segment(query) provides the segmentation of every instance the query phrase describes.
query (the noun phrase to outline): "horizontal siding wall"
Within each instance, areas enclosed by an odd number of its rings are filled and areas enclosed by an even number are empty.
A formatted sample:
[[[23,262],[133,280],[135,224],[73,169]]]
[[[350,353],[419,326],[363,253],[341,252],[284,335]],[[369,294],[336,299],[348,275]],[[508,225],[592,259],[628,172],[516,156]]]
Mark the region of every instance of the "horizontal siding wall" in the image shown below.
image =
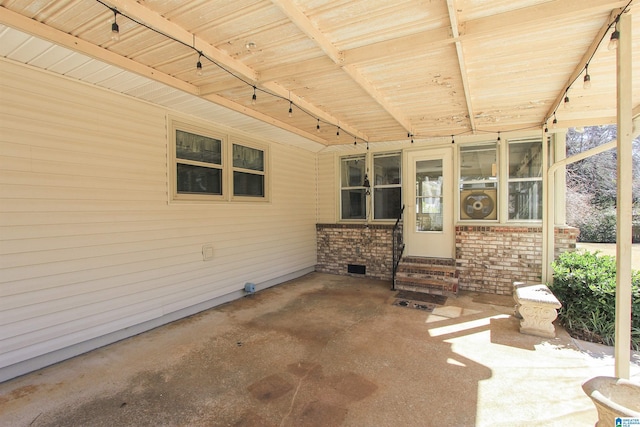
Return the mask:
[[[8,366],[152,320],[241,290],[245,282],[266,283],[313,269],[316,262],[316,240],[315,153],[278,144],[270,144],[271,201],[267,203],[229,202],[202,204],[167,203],[167,150],[166,117],[170,112],[133,99],[13,63],[0,60],[0,330],[0,373]],[[213,259],[203,261],[203,245],[213,245]]]
[[[334,223],[337,221],[336,214],[336,209],[338,205],[338,196],[337,198],[338,185],[336,181],[337,177],[336,166],[336,155],[333,153],[320,153],[318,157],[318,223]]]

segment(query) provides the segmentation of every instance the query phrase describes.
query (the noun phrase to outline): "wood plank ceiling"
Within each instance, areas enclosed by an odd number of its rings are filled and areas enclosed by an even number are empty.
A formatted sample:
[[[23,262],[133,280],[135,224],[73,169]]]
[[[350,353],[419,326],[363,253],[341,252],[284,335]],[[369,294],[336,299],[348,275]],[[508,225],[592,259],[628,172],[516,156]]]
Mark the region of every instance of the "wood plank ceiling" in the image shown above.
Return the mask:
[[[0,45],[15,35],[15,29],[36,39],[14,43],[0,52],[6,58],[21,61],[104,86],[104,80],[112,80],[109,88],[140,97],[126,81],[117,81],[121,69],[159,82],[155,87],[144,86],[141,91],[181,91],[323,145],[394,141],[412,138],[449,138],[453,135],[499,132],[539,127],[556,117],[560,125],[583,125],[615,122],[615,53],[606,49],[613,19],[626,5],[631,13],[637,6],[628,0],[284,0],[0,0]],[[94,68],[69,66],[70,57],[46,61],[53,53],[50,42],[100,61]],[[593,88],[583,90],[582,79],[587,61]],[[634,56],[640,56],[640,31],[634,31]],[[119,28],[120,40],[110,39],[114,15]],[[633,106],[640,104],[640,85],[634,85]],[[633,80],[640,78],[640,61],[634,61]],[[570,98],[570,109],[557,108],[567,94]],[[640,13],[634,13],[633,27],[640,28]],[[202,62],[202,75],[196,74],[196,62]],[[251,103],[255,87],[256,103]]]

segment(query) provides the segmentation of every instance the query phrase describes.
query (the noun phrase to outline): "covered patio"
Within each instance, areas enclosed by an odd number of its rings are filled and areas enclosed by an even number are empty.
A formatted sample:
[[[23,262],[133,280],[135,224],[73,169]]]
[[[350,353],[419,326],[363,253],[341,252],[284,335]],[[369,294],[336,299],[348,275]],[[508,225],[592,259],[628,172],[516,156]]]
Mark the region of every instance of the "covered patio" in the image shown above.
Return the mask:
[[[586,377],[614,372],[609,358],[588,357],[563,333],[550,342],[518,334],[509,296],[514,281],[547,282],[555,255],[575,247],[576,231],[565,224],[563,192],[565,159],[564,133],[567,127],[618,123],[618,140],[597,149],[619,149],[618,343],[629,342],[632,119],[640,117],[640,63],[640,36],[637,0],[442,0],[438,1],[158,0],[0,0],[0,376],[4,417],[19,424],[108,423],[120,418],[149,424],[169,416],[167,424],[294,425],[422,424],[487,425],[595,421],[595,413],[578,386]],[[397,261],[390,256],[400,234],[410,261],[436,260],[429,268],[448,280],[446,291],[459,295],[429,314],[392,307],[388,281]],[[629,348],[617,345],[615,375],[629,378]],[[36,371],[95,349],[86,356]]]
[[[579,385],[587,378],[611,374],[613,359],[606,348],[572,340],[561,328],[554,340],[519,334],[511,297],[467,292],[427,311],[393,305],[395,295],[385,281],[313,273],[295,280],[91,352],[10,381],[0,384],[0,424],[16,426],[210,425],[223,426],[473,426],[540,426],[593,425],[598,418],[595,409]],[[631,379],[640,380],[640,355],[634,354]]]

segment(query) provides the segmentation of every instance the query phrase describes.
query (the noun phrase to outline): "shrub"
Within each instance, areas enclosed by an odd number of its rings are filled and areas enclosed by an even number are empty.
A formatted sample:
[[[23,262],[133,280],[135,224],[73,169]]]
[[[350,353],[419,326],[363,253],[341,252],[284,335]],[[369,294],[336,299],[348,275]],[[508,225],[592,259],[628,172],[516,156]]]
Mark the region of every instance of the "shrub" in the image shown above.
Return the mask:
[[[554,277],[553,282],[549,287],[563,305],[558,316],[560,322],[573,337],[609,345],[614,345],[615,327],[615,309],[616,265],[614,257],[586,251],[576,251],[562,253],[553,264]],[[631,349],[640,350],[640,271],[632,271],[632,330]]]

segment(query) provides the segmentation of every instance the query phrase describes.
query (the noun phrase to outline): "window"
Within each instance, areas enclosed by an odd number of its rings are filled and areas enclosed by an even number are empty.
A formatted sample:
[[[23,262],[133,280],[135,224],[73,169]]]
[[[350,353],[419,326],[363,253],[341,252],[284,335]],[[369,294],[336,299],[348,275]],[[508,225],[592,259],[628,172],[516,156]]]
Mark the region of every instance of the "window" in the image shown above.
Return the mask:
[[[266,146],[243,137],[241,144],[234,136],[223,134],[211,129],[172,119],[170,121],[173,171],[171,178],[171,190],[172,200],[181,201],[217,201],[240,200],[266,200],[268,192],[267,169],[267,158],[268,152]]]
[[[509,220],[542,220],[542,141],[538,139],[531,140],[509,141],[508,152],[509,171],[508,196],[509,200],[508,213]]]
[[[460,220],[497,220],[497,214],[497,146],[493,143],[468,146],[461,146],[460,151],[460,164],[459,168],[460,182]]]
[[[443,231],[443,162],[441,158],[436,160],[422,160],[416,162],[416,231]]]
[[[182,130],[175,130],[176,181],[176,195],[222,195],[222,140]]]
[[[233,144],[233,196],[261,197],[265,197],[264,162],[264,151],[258,149],[237,144]]]
[[[374,219],[379,220],[393,220],[397,219],[400,213],[402,204],[401,193],[401,153],[391,153],[389,154],[376,154],[373,158],[373,193]]]
[[[397,219],[400,213],[402,204],[401,171],[402,157],[400,152],[380,153],[371,156],[365,154],[340,158],[340,192],[341,220],[367,220],[372,218],[376,220],[389,221]],[[366,180],[368,186],[364,185]]]
[[[364,185],[366,159],[364,155],[360,156],[345,158],[341,159],[341,219],[366,219],[366,194],[367,190]]]

